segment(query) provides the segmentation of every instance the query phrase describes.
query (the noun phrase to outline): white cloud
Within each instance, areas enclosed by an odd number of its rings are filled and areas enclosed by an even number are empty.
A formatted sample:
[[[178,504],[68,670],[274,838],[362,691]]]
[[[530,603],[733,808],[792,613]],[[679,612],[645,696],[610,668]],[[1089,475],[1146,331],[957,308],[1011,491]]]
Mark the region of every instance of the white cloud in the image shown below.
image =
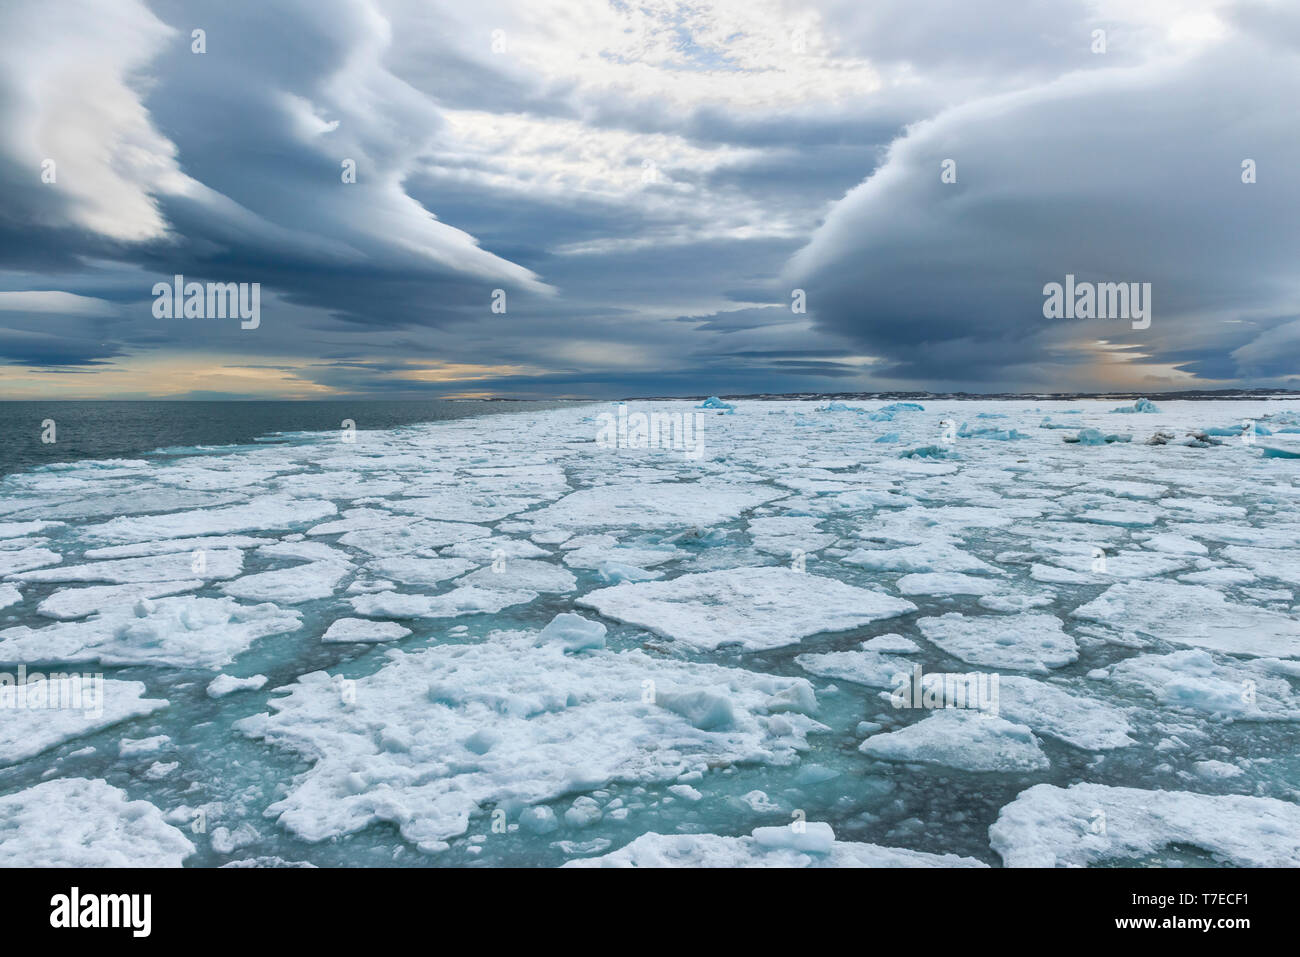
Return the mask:
[[[0,311],[47,313],[74,316],[102,316],[113,315],[117,310],[114,304],[98,298],[54,290],[29,290],[25,291],[0,291]]]
[[[153,197],[160,192],[185,191],[188,180],[179,169],[174,145],[156,130],[141,100],[140,72],[168,42],[178,42],[177,34],[136,0],[107,3],[90,0],[69,0],[56,6],[39,0],[8,0],[0,9],[0,34],[8,39],[0,48],[0,72],[7,95],[0,110],[0,150],[20,169],[29,170],[31,190],[50,190],[57,199],[58,211],[49,213],[57,224],[80,226],[116,240],[137,241],[158,238],[168,229]],[[42,183],[42,163],[53,160],[55,183]]]

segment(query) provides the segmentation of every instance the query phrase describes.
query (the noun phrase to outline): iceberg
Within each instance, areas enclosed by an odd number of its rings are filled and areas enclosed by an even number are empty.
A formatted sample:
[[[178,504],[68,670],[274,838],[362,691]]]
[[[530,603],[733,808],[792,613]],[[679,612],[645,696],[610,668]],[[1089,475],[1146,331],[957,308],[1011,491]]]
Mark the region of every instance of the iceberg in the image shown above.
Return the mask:
[[[699,409],[721,410],[729,413],[734,411],[734,405],[725,402],[715,395],[707,398],[695,407]]]
[[[1109,410],[1113,413],[1129,414],[1136,413],[1155,414],[1161,411],[1156,405],[1149,400],[1144,398],[1138,398],[1132,406],[1122,406]]]
[[[1068,436],[1064,437],[1064,441],[1068,443],[1075,443],[1088,446],[1096,446],[1119,442],[1131,442],[1131,436],[1114,434],[1103,434],[1098,429],[1087,428],[1080,430],[1074,437]]]

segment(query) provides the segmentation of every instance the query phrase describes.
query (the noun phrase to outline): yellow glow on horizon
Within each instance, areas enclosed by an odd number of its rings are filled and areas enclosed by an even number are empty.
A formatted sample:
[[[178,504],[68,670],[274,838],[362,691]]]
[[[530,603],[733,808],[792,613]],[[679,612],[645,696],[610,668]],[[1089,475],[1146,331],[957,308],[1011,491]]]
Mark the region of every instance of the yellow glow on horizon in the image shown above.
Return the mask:
[[[0,399],[21,400],[171,399],[192,397],[196,393],[227,393],[249,398],[300,399],[343,397],[350,392],[312,381],[296,371],[318,365],[319,359],[291,357],[268,358],[264,364],[244,355],[154,353],[111,359],[100,365],[54,369],[0,365]],[[386,373],[389,378],[417,383],[477,383],[504,376],[545,374],[546,370],[537,367],[424,361]],[[461,398],[495,398],[500,393],[473,386],[447,396]]]
[[[309,360],[287,359],[263,367],[244,356],[201,355],[189,356],[160,353],[113,359],[101,365],[56,370],[9,366],[0,367],[0,399],[109,399],[121,397],[149,399],[184,398],[196,392],[216,392],[268,398],[323,398],[336,394],[336,390],[300,377],[288,367],[308,364]]]
[[[438,362],[418,367],[411,366],[403,370],[392,373],[396,378],[424,382],[445,382],[474,381],[504,376],[544,374],[544,370],[524,366],[506,365],[497,366],[462,363]]]
[[[1098,340],[1084,347],[1092,356],[1094,361],[1088,373],[1091,387],[1104,391],[1122,391],[1156,386],[1173,391],[1181,389],[1213,389],[1222,384],[1219,380],[1204,379],[1180,369],[1176,365],[1147,361],[1150,356],[1140,351],[1140,347]]]

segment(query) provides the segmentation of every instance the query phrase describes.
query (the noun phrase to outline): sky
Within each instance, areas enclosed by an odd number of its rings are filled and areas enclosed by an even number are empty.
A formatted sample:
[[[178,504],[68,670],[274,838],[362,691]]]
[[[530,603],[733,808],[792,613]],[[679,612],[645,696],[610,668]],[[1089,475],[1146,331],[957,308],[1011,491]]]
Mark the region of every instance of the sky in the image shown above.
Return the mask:
[[[594,397],[908,390],[981,392],[1300,388],[1300,4],[1155,0],[763,0],[612,2],[608,0],[185,0],[4,0],[0,19],[0,399]],[[1046,317],[1045,286],[1131,282],[1149,291],[1150,320]],[[258,284],[257,321],[216,314],[206,284]],[[173,277],[199,284],[193,314],[171,315]]]

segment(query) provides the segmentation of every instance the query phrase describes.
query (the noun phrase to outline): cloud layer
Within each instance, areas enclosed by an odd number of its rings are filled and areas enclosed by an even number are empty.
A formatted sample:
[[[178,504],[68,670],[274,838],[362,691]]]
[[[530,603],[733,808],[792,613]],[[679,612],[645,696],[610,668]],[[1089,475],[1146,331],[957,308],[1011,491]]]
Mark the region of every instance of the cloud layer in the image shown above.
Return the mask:
[[[1290,384],[1299,355],[1294,122],[1300,21],[1282,4],[1003,0],[995,4],[752,0],[704,3],[486,0],[472,5],[393,0],[182,2],[178,0],[12,0],[0,14],[0,378],[11,396],[169,395],[245,389],[249,395],[607,395],[916,388],[976,390]],[[1071,272],[1081,279],[1152,282],[1153,326],[1043,320],[1041,288]],[[178,273],[197,281],[262,283],[262,325],[154,319],[150,289]],[[790,310],[793,288],[807,291],[808,312]],[[1257,183],[1241,183],[1242,160],[1255,160]],[[491,311],[494,289],[507,293],[506,314]],[[940,182],[944,160],[955,161],[956,183]]]

